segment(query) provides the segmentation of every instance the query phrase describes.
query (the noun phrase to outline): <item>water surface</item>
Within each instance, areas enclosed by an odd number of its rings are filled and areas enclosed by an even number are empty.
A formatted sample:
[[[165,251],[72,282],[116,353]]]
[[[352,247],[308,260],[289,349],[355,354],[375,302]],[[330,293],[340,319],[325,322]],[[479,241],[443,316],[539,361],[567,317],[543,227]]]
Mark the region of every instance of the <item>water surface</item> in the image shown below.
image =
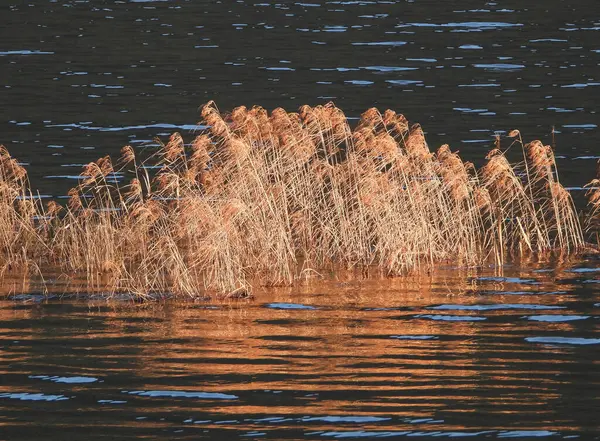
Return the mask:
[[[563,270],[551,266],[469,274],[452,269],[430,281],[341,281],[280,291],[257,291],[253,301],[181,304],[168,301],[156,304],[50,299],[35,291],[0,302],[0,438],[5,439],[361,439],[365,438],[598,439],[600,271],[597,259]],[[179,130],[189,140],[197,130],[198,106],[213,98],[223,111],[244,104],[291,110],[334,100],[354,122],[367,107],[391,108],[424,125],[432,149],[445,142],[479,165],[497,134],[519,128],[525,137],[551,143],[553,126],[561,181],[578,199],[600,156],[597,105],[600,98],[600,22],[595,1],[548,0],[543,2],[398,0],[278,2],[264,1],[59,1],[5,2],[0,7],[0,141],[29,168],[33,186],[45,198],[62,197],[76,181],[82,165],[130,144],[153,151],[153,140]]]
[[[139,147],[179,129],[190,140],[199,117],[197,107],[213,98],[223,111],[237,106],[258,104],[270,109],[280,106],[293,111],[303,104],[317,105],[333,99],[352,119],[371,106],[394,109],[424,126],[433,149],[446,142],[470,160],[480,162],[493,143],[493,136],[519,127],[525,138],[552,142],[551,131],[555,128],[560,170],[567,186],[579,187],[591,178],[599,150],[597,103],[600,98],[600,22],[596,2],[553,0],[535,2],[467,0],[458,3],[423,0],[273,2],[269,1],[112,1],[102,2],[60,0],[27,3],[9,2],[0,7],[0,142],[30,166],[35,186],[44,194],[64,196],[81,165],[109,153],[115,154],[127,142]]]
[[[433,279],[330,281],[317,286],[259,292],[253,301],[140,304],[122,302],[48,300],[24,296],[0,303],[0,411],[5,439],[17,440],[81,438],[90,439],[355,439],[385,437],[420,439],[455,438],[498,439],[505,438],[600,439],[597,398],[600,393],[600,292],[595,273],[552,271],[522,273],[515,270],[502,281],[475,274],[458,277],[451,272]]]

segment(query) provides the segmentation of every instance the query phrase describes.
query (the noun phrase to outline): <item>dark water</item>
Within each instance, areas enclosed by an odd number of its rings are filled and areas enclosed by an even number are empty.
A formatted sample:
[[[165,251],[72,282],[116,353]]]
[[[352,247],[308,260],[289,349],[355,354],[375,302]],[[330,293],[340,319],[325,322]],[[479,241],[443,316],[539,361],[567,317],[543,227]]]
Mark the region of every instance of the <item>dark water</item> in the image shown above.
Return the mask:
[[[397,437],[420,438],[561,438],[598,439],[600,407],[599,263],[590,259],[574,271],[514,270],[504,278],[472,278],[450,272],[433,282],[399,281],[325,284],[320,287],[257,293],[257,299],[242,303],[138,304],[46,300],[33,294],[0,303],[0,439],[304,439]],[[394,109],[423,124],[432,148],[446,142],[477,163],[492,146],[494,133],[519,128],[526,139],[539,138],[548,143],[554,125],[561,179],[578,196],[582,185],[592,177],[600,151],[598,104],[600,100],[600,4],[597,0],[525,2],[509,1],[309,1],[305,2],[83,1],[1,2],[0,7],[0,142],[29,166],[33,186],[44,195],[61,197],[73,185],[81,165],[129,144],[152,149],[151,140],[178,130],[191,140],[201,104],[213,98],[223,111],[242,104],[293,109],[334,100],[352,119],[371,106]]]
[[[22,296],[13,302],[0,302],[0,438],[14,440],[61,439],[353,439],[391,437],[416,439],[451,438],[501,439],[505,438],[600,439],[599,407],[600,383],[600,267],[578,267],[563,271],[509,272],[502,277],[459,277],[449,272],[431,280],[332,282],[313,288],[260,292],[255,300],[229,303],[161,304],[134,305],[125,303],[40,301],[36,296]]]
[[[471,160],[481,159],[492,145],[493,134],[519,128],[527,140],[540,138],[549,144],[553,125],[557,131],[557,152],[564,181],[570,186],[581,186],[592,177],[595,159],[600,156],[597,105],[600,98],[600,5],[597,0],[547,0],[538,2],[465,0],[460,2],[429,0],[267,2],[254,1],[51,1],[19,2],[7,0],[0,4],[0,142],[30,166],[35,185],[43,194],[64,195],[83,164],[129,144],[138,145],[180,129],[190,140],[200,105],[213,98],[224,111],[236,106],[259,104],[269,109],[279,106],[292,110],[333,100],[352,118],[372,106],[391,108],[424,125],[432,148],[447,142]]]

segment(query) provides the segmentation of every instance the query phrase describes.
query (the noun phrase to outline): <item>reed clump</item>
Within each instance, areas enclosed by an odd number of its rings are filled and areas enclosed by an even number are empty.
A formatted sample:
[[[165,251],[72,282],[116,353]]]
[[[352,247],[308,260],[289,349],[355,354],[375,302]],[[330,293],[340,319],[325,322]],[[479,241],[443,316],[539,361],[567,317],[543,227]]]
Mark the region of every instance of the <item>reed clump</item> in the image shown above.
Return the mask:
[[[510,148],[522,152],[522,161],[511,164],[500,145],[489,153],[486,164],[478,170],[445,145],[431,152],[420,125],[410,125],[404,116],[389,110],[382,114],[375,108],[367,110],[353,130],[343,112],[332,104],[301,107],[296,114],[277,109],[269,113],[261,107],[239,107],[227,114],[221,113],[212,101],[202,107],[202,123],[208,127],[188,145],[177,132],[150,157],[140,161],[131,146],[123,147],[119,160],[104,157],[84,167],[79,185],[71,190],[65,208],[51,201],[45,208],[30,192],[25,170],[2,148],[0,152],[0,263],[3,270],[21,265],[55,269],[67,277],[85,277],[87,290],[111,293],[126,292],[144,296],[167,293],[194,297],[208,295],[245,295],[256,285],[287,285],[322,270],[376,270],[392,276],[430,269],[439,262],[453,262],[467,267],[490,263],[501,265],[508,260],[526,256],[544,259],[553,254],[573,254],[589,246],[571,197],[560,183],[552,150],[537,140],[525,145],[515,130]],[[586,227],[597,232],[600,218],[600,192],[597,180],[590,185]]]
[[[587,189],[586,195],[588,199],[588,212],[586,222],[586,230],[594,233],[596,244],[600,244],[600,159],[597,164],[596,173],[596,177],[586,185]]]

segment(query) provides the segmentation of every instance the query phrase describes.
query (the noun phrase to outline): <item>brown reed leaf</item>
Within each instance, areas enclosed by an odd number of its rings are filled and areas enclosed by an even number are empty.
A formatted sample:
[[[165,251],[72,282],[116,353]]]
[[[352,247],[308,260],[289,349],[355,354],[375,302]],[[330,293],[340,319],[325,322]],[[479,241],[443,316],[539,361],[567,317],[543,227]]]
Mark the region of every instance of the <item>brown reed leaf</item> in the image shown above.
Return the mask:
[[[77,189],[71,189],[68,193],[69,198],[68,202],[68,206],[69,210],[73,211],[77,211],[81,209],[83,205]]]
[[[98,159],[96,162],[98,169],[101,175],[105,177],[114,172],[114,170],[110,156],[106,156]]]
[[[128,199],[128,200],[139,199],[142,197],[143,191],[141,183],[139,179],[137,178],[133,178],[130,183],[128,189],[125,193],[125,194]]]
[[[0,180],[11,181],[15,183],[15,185],[19,186],[23,185],[21,183],[26,180],[27,176],[26,170],[19,164],[17,160],[13,158],[7,152],[4,154],[0,154]]]
[[[164,155],[165,159],[169,161],[173,161],[184,156],[184,143],[183,139],[180,134],[177,132],[171,135],[169,141],[163,148]]]
[[[54,201],[49,201],[47,204],[46,208],[46,212],[47,216],[51,217],[55,217],[56,216],[62,211],[63,211],[63,207],[56,202]]]
[[[424,132],[419,124],[414,124],[411,128],[406,141],[405,142],[405,146],[407,153],[411,156],[417,157],[425,159],[430,157],[430,152],[427,143],[425,139]]]
[[[9,158],[11,157],[10,154],[7,149],[4,145],[0,145],[0,159]]]
[[[79,176],[83,178],[81,182],[82,185],[85,186],[94,184],[97,180],[98,177],[102,176],[102,171],[96,162],[90,162],[84,166],[82,171]]]
[[[244,162],[245,159],[249,156],[251,148],[249,144],[241,139],[231,137],[225,144],[225,150],[228,156],[228,158],[237,163],[238,165]]]
[[[555,164],[554,159],[554,155],[550,146],[544,146],[540,141],[536,140],[526,144],[525,148],[528,160],[530,161],[535,171],[539,173],[543,173],[547,175],[551,175],[551,171],[550,168]]]
[[[240,129],[246,126],[249,117],[248,113],[248,109],[244,106],[239,106],[232,111],[230,116],[233,123],[233,129]]]

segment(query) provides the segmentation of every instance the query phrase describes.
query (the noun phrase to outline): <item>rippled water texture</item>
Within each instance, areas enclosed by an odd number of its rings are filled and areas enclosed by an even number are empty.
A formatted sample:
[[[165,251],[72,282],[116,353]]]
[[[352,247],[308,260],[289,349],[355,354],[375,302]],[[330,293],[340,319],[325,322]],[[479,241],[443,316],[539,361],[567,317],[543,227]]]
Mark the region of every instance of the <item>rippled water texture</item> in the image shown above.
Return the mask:
[[[46,195],[63,196],[84,164],[128,144],[140,145],[179,129],[190,140],[200,105],[213,98],[224,111],[239,105],[283,106],[289,110],[333,100],[352,118],[370,107],[391,108],[424,125],[432,148],[447,142],[469,160],[481,161],[492,144],[494,133],[519,128],[527,139],[539,138],[550,144],[552,125],[557,131],[557,154],[564,183],[578,188],[592,177],[595,160],[600,156],[597,105],[600,95],[600,22],[596,0],[535,2],[435,1],[386,1],[234,2],[129,0],[99,2],[61,0],[0,5],[0,100],[0,143],[6,144],[14,155],[31,165],[34,186]]]
[[[600,272],[539,270],[524,274],[515,272],[508,277],[458,277],[449,272],[435,279],[349,282],[330,282],[317,287],[257,293],[256,300],[229,303],[159,304],[145,305],[44,301],[35,295],[0,304],[0,408],[3,439],[84,439],[122,439],[137,437],[152,439],[355,439],[372,437],[447,438],[600,438],[598,418],[600,327]]]
[[[290,290],[258,291],[254,300],[230,303],[146,304],[64,301],[34,293],[0,301],[0,439],[241,439],[483,438],[599,439],[600,272],[597,259],[569,269],[544,268],[468,277],[455,271],[441,272],[432,280],[333,282]],[[556,154],[562,181],[578,198],[600,155],[597,104],[600,100],[600,16],[597,1],[389,1],[229,2],[136,0],[132,1],[62,1],[4,2],[0,6],[0,142],[28,166],[33,186],[44,197],[62,197],[76,181],[81,165],[129,144],[152,149],[152,138],[180,130],[188,140],[197,128],[198,106],[213,98],[224,111],[241,104],[292,109],[334,100],[352,119],[371,106],[393,109],[422,124],[433,148],[447,142],[466,159],[481,163],[495,135],[518,127],[527,139],[539,138],[550,144],[552,126],[556,129]]]

